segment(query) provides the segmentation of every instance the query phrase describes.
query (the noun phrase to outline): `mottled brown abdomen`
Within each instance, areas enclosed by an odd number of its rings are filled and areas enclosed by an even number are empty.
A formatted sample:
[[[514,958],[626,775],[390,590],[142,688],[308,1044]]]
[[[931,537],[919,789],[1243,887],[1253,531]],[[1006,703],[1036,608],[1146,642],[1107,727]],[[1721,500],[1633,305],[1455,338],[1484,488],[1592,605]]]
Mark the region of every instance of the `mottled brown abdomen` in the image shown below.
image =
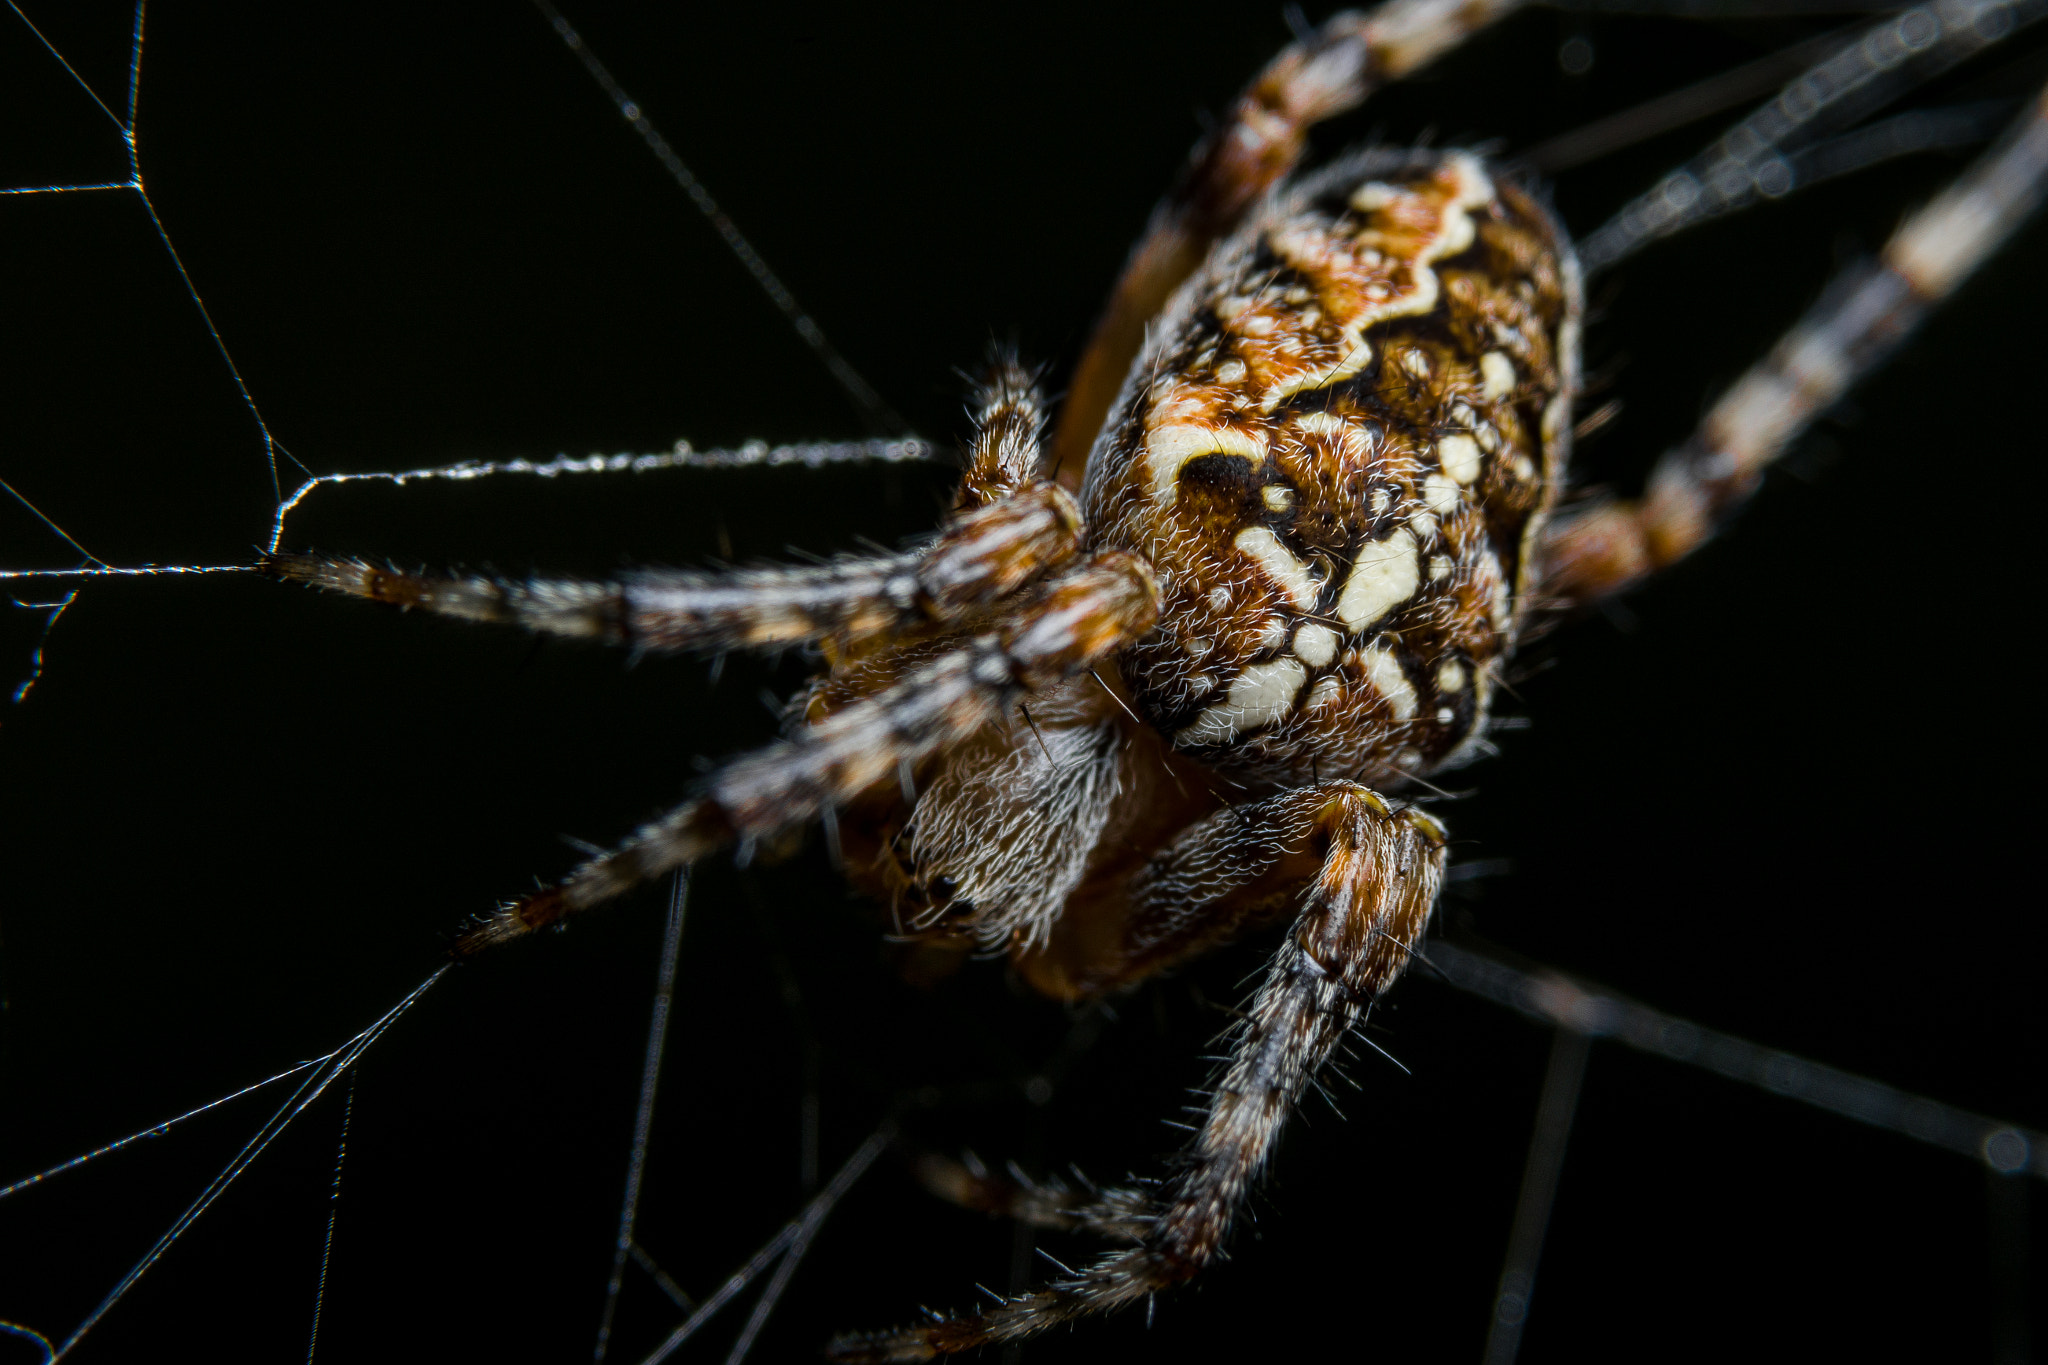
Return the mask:
[[[1366,152],[1286,190],[1220,247],[1162,314],[1090,462],[1085,497],[1098,546],[1133,549],[1158,568],[1164,596],[1160,627],[1119,660],[1139,708],[1181,750],[1257,786],[1339,777],[1386,785],[1459,759],[1484,731],[1494,671],[1511,650],[1523,612],[1528,544],[1551,505],[1568,456],[1580,302],[1570,248],[1546,212],[1467,153]]]

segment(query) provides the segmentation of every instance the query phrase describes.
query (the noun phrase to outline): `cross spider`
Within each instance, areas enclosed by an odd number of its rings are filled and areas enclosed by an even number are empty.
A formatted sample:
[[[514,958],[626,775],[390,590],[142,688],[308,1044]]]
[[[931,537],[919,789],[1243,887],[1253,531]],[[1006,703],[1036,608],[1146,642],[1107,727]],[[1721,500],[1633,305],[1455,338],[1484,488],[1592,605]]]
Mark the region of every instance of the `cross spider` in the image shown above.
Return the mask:
[[[1964,490],[2031,479],[2031,376],[2028,254],[2016,250],[1861,400],[1850,461],[1814,490],[1781,478],[1740,535],[1663,583],[1631,640],[1574,630],[1550,675],[1513,677],[1539,721],[1451,827],[1517,867],[1491,905],[1447,904],[1454,932],[1473,926],[1707,1020],[1995,1111],[2037,1112],[2033,1092],[1995,1099],[2034,980],[2003,919],[1992,959],[1929,933],[1930,909],[1983,905],[2027,838],[2023,803],[1979,801],[1970,846],[1927,834],[1929,798],[1898,799],[1899,754],[1976,793],[2025,754],[2026,729],[2003,726],[1995,662],[1936,692],[1937,640],[2001,640],[2022,611],[2024,536],[1986,535],[1953,574],[1920,571],[1921,490],[1953,454]],[[46,685],[6,717],[11,886],[5,911],[10,1175],[158,1117],[362,1024],[418,975],[407,949],[484,862],[523,867],[538,828],[623,829],[693,750],[749,723],[748,689],[613,664],[624,656],[321,610],[233,575],[94,586],[59,628]],[[720,273],[666,233],[687,211],[584,84],[531,13],[503,8],[380,24],[374,14],[185,12],[154,24],[142,138],[167,221],[275,429],[349,468],[672,436],[678,412],[808,435],[844,418],[799,406],[809,385],[710,283]],[[601,51],[642,50],[630,83],[707,173],[823,317],[871,318],[857,353],[907,398],[994,315],[1041,339],[1088,317],[1071,281],[1108,279],[1124,223],[1185,138],[1183,106],[1234,89],[1249,60],[1196,66],[1244,16],[1178,8],[1172,29],[1106,15],[1002,14],[1003,64],[951,27],[862,12],[794,36],[788,15],[584,16]],[[350,1163],[321,1352],[410,1316],[414,1349],[579,1349],[614,1166],[626,1056],[648,920],[606,915],[568,939],[455,978],[364,1068],[361,1100],[308,1113],[302,1186],[325,1204],[341,1124]],[[821,882],[713,868],[698,891],[769,889],[772,914],[692,914],[665,1106],[647,1246],[692,1290],[714,1282],[730,1240],[780,1208],[802,1126],[762,931],[799,961],[810,1018],[829,1023],[825,1141],[944,1070],[964,1002],[997,1152],[1035,1162],[1144,1163],[1215,1005],[1280,926],[1071,1017],[1076,1036],[1115,1007],[1124,1017],[1042,1108],[988,1023],[1007,1012],[1056,1037],[1063,1014],[972,971],[934,991],[890,987],[862,968],[877,935],[817,910]],[[1829,1340],[1954,1342],[1974,1203],[1936,1220],[1914,1149],[1846,1125],[1782,1123],[1778,1102],[1601,1050],[1575,1146],[1538,1328],[1570,1340],[1667,1328],[1675,1294],[1740,1306],[1686,1324],[1745,1342],[1783,1282]],[[1344,1303],[1369,1284],[1387,1346],[1435,1354],[1479,1320],[1518,1173],[1532,1032],[1427,986],[1394,993],[1406,1077],[1373,1059],[1360,1124],[1293,1133],[1258,1247],[1240,1219],[1237,1269],[1163,1303],[1148,1343],[1197,1358],[1265,1348],[1291,1304]],[[104,341],[137,286],[99,295],[107,243],[76,229],[124,203],[11,201],[37,269],[17,278],[18,391],[7,474],[101,554],[238,556],[251,539],[243,410],[210,427],[148,401],[175,347]],[[493,487],[372,497],[373,517],[294,532],[357,548],[601,567],[623,546],[712,546],[717,516],[799,542],[878,526],[898,471],[833,470],[825,498],[779,476],[603,477],[510,508]],[[1655,450],[1719,375],[1807,301],[1832,234],[1890,226],[1900,176],[1778,205],[1637,261],[1596,342],[1636,344],[1615,463]],[[1593,116],[1550,60],[1560,36],[1589,32],[1606,95],[1634,102],[1814,32],[1820,20],[1704,26],[1697,52],[1676,20],[1580,19],[1534,13],[1370,109],[1401,129],[1512,134],[1518,148]],[[1017,1228],[903,1201],[877,1172],[800,1271],[812,1314],[780,1325],[791,1342],[858,1321],[920,1279],[946,1299],[1001,1271],[1000,1242],[1029,1250],[1030,1220],[1142,1233],[1150,1203],[991,1179],[975,1165],[927,1159],[926,1181]],[[209,1254],[165,1257],[152,1301],[113,1329],[304,1340],[315,1253],[285,1199],[241,1197],[213,1214]],[[96,1294],[160,1230],[161,1164],[138,1199],[10,1203],[9,1309]],[[1664,168],[1661,143],[1557,189],[1575,225]],[[898,122],[862,121],[843,166],[805,157],[878,88],[900,98]],[[1005,196],[984,200],[970,177],[1003,127]],[[726,54],[772,48],[792,58],[766,108],[760,71]],[[1355,1341],[1351,1313],[1288,1317],[1283,1330]],[[429,183],[444,196],[394,229],[390,188]],[[921,137],[934,107],[972,109],[969,140]],[[921,950],[940,966],[974,946],[936,924]],[[179,389],[193,399],[220,387],[212,349]],[[44,353],[70,360],[74,386],[41,391]],[[1115,1353],[1138,1321],[1062,1346]],[[599,194],[650,182],[648,218]],[[177,1162],[184,1141],[136,1144],[127,1160]],[[1657,288],[1658,272],[1718,276],[1715,290]],[[981,237],[924,204],[974,205]],[[846,850],[861,835],[847,806],[826,827]],[[813,236],[821,186],[839,219]],[[181,297],[164,330],[195,333]]]
[[[1303,1087],[1408,963],[1433,911],[1446,860],[1445,828],[1416,804],[1437,775],[1482,755],[1499,671],[1538,620],[1611,596],[1693,551],[1756,485],[1769,462],[1998,244],[2031,206],[2048,160],[2048,123],[2031,107],[2019,133],[1898,231],[1879,262],[1853,271],[1659,463],[1642,500],[1592,496],[1560,513],[1578,391],[1579,267],[1571,244],[1523,179],[1469,151],[1365,151],[1294,178],[1308,128],[1422,65],[1512,5],[1399,0],[1368,15],[1340,14],[1275,57],[1203,144],[1132,255],[1051,430],[1032,374],[999,357],[976,394],[976,430],[951,516],[924,548],[803,568],[640,573],[609,581],[422,575],[325,555],[276,553],[265,564],[277,577],[409,608],[667,653],[819,646],[828,666],[791,710],[786,739],[717,770],[688,801],[553,885],[498,907],[455,939],[461,957],[551,926],[731,844],[746,853],[822,818],[852,877],[931,956],[1000,951],[1032,987],[1063,1002],[1114,994],[1263,925],[1287,925],[1182,1162],[1157,1190],[988,1192],[975,1174],[937,1180],[960,1196],[1128,1243],[1045,1287],[980,1311],[835,1343],[842,1360],[914,1359],[1007,1340],[1130,1304],[1191,1277],[1216,1258]]]

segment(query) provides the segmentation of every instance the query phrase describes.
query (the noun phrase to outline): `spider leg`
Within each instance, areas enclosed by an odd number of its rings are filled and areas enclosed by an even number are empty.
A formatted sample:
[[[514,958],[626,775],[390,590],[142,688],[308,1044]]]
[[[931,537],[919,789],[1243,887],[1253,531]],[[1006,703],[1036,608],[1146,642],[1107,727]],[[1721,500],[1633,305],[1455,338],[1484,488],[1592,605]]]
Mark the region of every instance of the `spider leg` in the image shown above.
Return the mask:
[[[844,557],[823,565],[710,572],[659,570],[636,572],[612,581],[411,573],[346,557],[282,553],[266,554],[261,567],[272,576],[339,593],[466,620],[523,626],[536,632],[630,646],[642,652],[703,652],[778,648],[834,636],[843,644],[912,627],[952,623],[1015,592],[1074,559],[1083,540],[1083,519],[1071,495],[1039,478],[1043,406],[1035,377],[1010,356],[1001,356],[976,394],[976,434],[952,519],[936,541],[925,549],[896,555]]]
[[[1036,372],[1024,367],[1013,352],[1006,349],[997,352],[971,398],[976,433],[969,447],[967,465],[955,503],[956,511],[979,507],[1013,494],[1043,478],[1045,407]]]
[[[787,738],[728,764],[708,779],[695,797],[645,826],[622,846],[586,861],[560,883],[499,907],[458,937],[452,951],[462,957],[559,922],[567,915],[595,907],[727,843],[746,845],[797,827],[872,786],[895,782],[900,763],[916,763],[1001,717],[1016,700],[1090,667],[1150,628],[1158,613],[1158,584],[1148,564],[1125,552],[1099,554],[1047,584],[991,630],[939,655],[884,691],[838,710]]]
[[[1589,276],[1604,271],[1651,242],[1764,198],[1780,198],[1800,187],[1800,159],[1794,154],[1832,131],[1844,128],[2010,35],[2017,26],[2043,18],[2043,8],[2030,0],[1972,0],[1963,4],[1926,3],[1880,19],[1838,43],[1828,55],[1794,79],[1781,92],[1626,206],[1578,244],[1581,264]]]
[[[957,1160],[934,1153],[923,1153],[915,1161],[914,1174],[930,1193],[964,1208],[1051,1229],[1086,1232],[1118,1241],[1143,1242],[1157,1224],[1157,1210],[1151,1192],[1129,1188],[1076,1186],[1060,1179],[1033,1180],[1014,1168],[994,1173],[972,1158]]]
[[[2007,239],[2036,207],[2048,182],[2048,90],[2041,92],[2005,137],[1935,199],[1905,219],[1876,260],[1849,267],[1773,350],[1717,401],[1692,437],[1661,457],[1641,500],[1597,499],[1554,518],[1544,533],[1545,592],[1567,604],[1582,604],[1626,588],[1700,547],[1730,511],[1754,491],[1768,465],[1852,385],[1878,367],[1913,329]]]
[[[1333,782],[1294,792],[1204,822],[1166,853],[1132,922],[1142,924],[1131,962],[1150,961],[1212,936],[1197,924],[1208,913],[1209,897],[1167,903],[1177,893],[1211,887],[1247,910],[1278,892],[1288,864],[1320,847],[1320,860],[1292,930],[1279,947],[1235,1037],[1232,1055],[1211,1094],[1207,1116],[1178,1173],[1161,1189],[1151,1227],[1139,1246],[1106,1255],[1080,1273],[989,1310],[889,1333],[841,1338],[830,1350],[841,1361],[917,1360],[1029,1335],[1074,1318],[1124,1307],[1194,1275],[1220,1254],[1224,1241],[1299,1094],[1370,1003],[1398,977],[1428,920],[1444,865],[1444,835],[1434,821],[1412,809],[1394,809],[1357,783]],[[1307,836],[1276,856],[1256,849],[1295,834]]]
[[[915,625],[949,623],[1014,593],[1074,557],[1082,541],[1082,517],[1070,494],[1042,482],[958,515],[930,548],[906,554],[843,558],[817,566],[759,568],[720,572],[654,570],[631,573],[612,581],[409,573],[352,559],[308,554],[267,555],[263,569],[278,578],[398,606],[474,621],[507,623],[552,635],[591,639],[651,652],[705,652],[783,647],[830,636],[850,641]]]
[[[1213,243],[1230,232],[1251,206],[1299,163],[1312,125],[1357,107],[1377,85],[1405,77],[1517,7],[1523,0],[1390,0],[1367,13],[1342,11],[1279,53],[1251,82],[1219,125],[1195,147],[1178,181],[1155,210],[1146,232],[1133,249],[1077,367],[1052,442],[1052,466],[1070,482],[1078,478],[1092,444],[1144,340],[1145,328],[1173,291],[1200,263]]]

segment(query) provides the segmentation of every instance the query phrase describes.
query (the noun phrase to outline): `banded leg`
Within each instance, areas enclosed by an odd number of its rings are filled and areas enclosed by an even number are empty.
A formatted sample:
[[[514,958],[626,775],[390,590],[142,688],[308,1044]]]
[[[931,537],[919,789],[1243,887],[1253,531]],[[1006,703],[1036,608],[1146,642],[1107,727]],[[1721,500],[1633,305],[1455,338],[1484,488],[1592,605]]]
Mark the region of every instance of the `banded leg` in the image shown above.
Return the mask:
[[[981,507],[1013,494],[1043,478],[1045,407],[1036,372],[1026,369],[1011,350],[998,350],[971,398],[976,430],[955,504],[956,512]]]
[[[458,958],[549,926],[731,843],[749,844],[796,827],[969,735],[1003,714],[1018,698],[1084,670],[1149,630],[1158,613],[1158,587],[1150,567],[1133,555],[1110,551],[1046,585],[997,630],[936,657],[886,690],[835,712],[793,736],[729,764],[710,778],[696,797],[647,825],[619,848],[586,861],[560,883],[500,907],[459,936],[452,948]]]
[[[914,1174],[930,1193],[964,1208],[1041,1227],[1067,1231],[1082,1231],[1118,1241],[1143,1242],[1157,1224],[1157,1209],[1149,1192],[1127,1188],[1103,1188],[1083,1183],[1078,1186],[1059,1179],[1033,1180],[1013,1166],[997,1174],[970,1155],[958,1160],[925,1152],[914,1163]]]
[[[912,626],[952,622],[1012,594],[1074,558],[1081,544],[1083,521],[1071,494],[1041,482],[958,515],[929,550],[905,554],[843,559],[817,566],[708,572],[658,570],[633,573],[614,581],[413,574],[374,566],[357,559],[295,554],[270,554],[262,567],[278,578],[393,605],[474,621],[514,624],[545,634],[590,639],[651,652],[705,652],[782,647],[830,636],[850,641]]]
[[[1870,24],[1789,83],[1779,94],[1623,208],[1578,244],[1581,265],[1589,277],[1610,268],[1649,243],[1766,197],[1779,198],[1799,187],[1796,152],[1832,131],[1846,127],[2010,35],[2016,27],[2048,16],[2048,7],[2039,0],[1933,0]]]
[[[1512,10],[1523,0],[1390,0],[1369,13],[1341,12],[1280,53],[1246,88],[1222,123],[1195,147],[1185,170],[1159,206],[1127,262],[1076,370],[1052,441],[1052,467],[1068,486],[1076,486],[1092,444],[1144,339],[1144,328],[1174,290],[1201,262],[1211,245],[1232,230],[1247,210],[1299,163],[1312,125],[1354,108],[1379,84],[1407,76]]]
[[[1710,537],[1719,521],[1754,490],[1767,466],[1829,406],[1885,360],[1901,341],[2018,227],[2036,207],[2048,182],[2048,90],[2041,92],[2005,138],[1932,202],[1906,218],[1875,261],[1846,270],[1791,332],[1716,403],[1693,436],[1659,460],[1641,500],[1600,499],[1554,518],[1543,535],[1544,591],[1568,604],[1582,604],[1621,590],[1690,553]]]
[[[953,518],[936,542],[924,550],[894,556],[850,557],[819,566],[722,572],[648,571],[609,581],[411,574],[349,558],[272,552],[260,566],[272,576],[336,592],[468,620],[520,625],[538,632],[626,645],[643,652],[715,652],[740,648],[776,648],[834,636],[844,643],[914,626],[951,623],[1014,592],[1074,559],[1084,530],[1073,498],[1039,478],[1043,404],[1033,376],[1009,356],[999,356],[977,394],[977,432]]]
[[[1412,810],[1392,810],[1373,793],[1352,783],[1334,783],[1250,807],[1245,814],[1275,830],[1297,827],[1303,811],[1313,812],[1305,832],[1328,847],[1294,927],[1278,949],[1235,1039],[1232,1056],[1211,1095],[1208,1116],[1177,1174],[1162,1188],[1152,1225],[1138,1247],[1111,1253],[1077,1274],[989,1310],[896,1332],[840,1339],[830,1353],[845,1361],[914,1360],[1019,1338],[1079,1317],[1124,1307],[1190,1277],[1215,1258],[1301,1092],[1369,1004],[1399,976],[1426,924],[1442,876],[1444,835],[1432,820]],[[1237,867],[1247,888],[1261,883],[1274,865],[1248,854],[1248,834],[1215,832],[1206,845],[1178,844],[1166,859],[1189,871],[1206,862],[1225,874]],[[1200,904],[1179,906],[1178,920],[1188,926],[1200,917]]]

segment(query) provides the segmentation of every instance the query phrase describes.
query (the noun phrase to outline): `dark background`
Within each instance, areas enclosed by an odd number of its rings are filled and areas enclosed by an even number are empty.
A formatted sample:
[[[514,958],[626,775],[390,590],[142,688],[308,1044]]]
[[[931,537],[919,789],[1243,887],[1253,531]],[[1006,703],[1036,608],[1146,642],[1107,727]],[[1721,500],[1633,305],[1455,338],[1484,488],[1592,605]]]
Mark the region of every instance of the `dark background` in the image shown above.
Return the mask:
[[[1446,930],[1589,976],[1669,1011],[1987,1113],[2048,1127],[2037,878],[2040,406],[2048,231],[2038,224],[1790,460],[1728,537],[1610,616],[1571,625],[1531,651],[1503,756],[1456,779],[1477,794],[1442,809],[1479,876],[1445,900]],[[34,1171],[340,1044],[433,970],[441,934],[468,913],[574,861],[564,835],[606,843],[681,793],[698,755],[729,755],[773,733],[759,692],[795,686],[802,663],[646,661],[386,613],[234,576],[91,585],[55,629],[35,694],[0,718],[0,1181]],[[507,5],[160,8],[150,24],[139,135],[150,195],[275,434],[315,471],[862,434],[858,416],[533,10]],[[1067,365],[1147,210],[1212,111],[1287,37],[1277,6],[682,10],[578,3],[568,15],[857,367],[926,435],[959,436],[961,379],[995,335]],[[706,1293],[804,1200],[803,1096],[815,1090],[826,1175],[905,1093],[913,1141],[1111,1178],[1159,1169],[1172,1115],[1263,951],[1255,942],[1084,1018],[1021,994],[992,963],[921,991],[892,975],[874,928],[815,847],[784,867],[702,870],[690,914],[640,1239],[689,1291]],[[357,1079],[319,1358],[583,1359],[602,1300],[661,928],[654,894],[451,975],[367,1057]],[[1988,1207],[2030,1201],[1970,1162],[1603,1044],[1595,1049],[1525,1344],[1526,1360],[1813,1353],[1984,1359],[1995,1334]],[[1549,1039],[1541,1030],[1415,974],[1373,1033],[1410,1075],[1367,1053],[1292,1129],[1231,1261],[1157,1307],[1029,1345],[1029,1359],[1230,1359],[1274,1351],[1471,1360],[1482,1346]],[[260,441],[135,195],[117,192],[0,200],[0,473],[107,563],[243,563],[266,534],[272,497]],[[424,561],[583,571],[889,544],[932,523],[945,471],[856,469],[323,490],[292,521],[290,543]],[[1590,474],[1625,484],[1855,255],[1963,163],[1928,155],[1663,244],[1598,287],[1588,357],[1628,406],[1585,454]],[[1702,24],[1533,12],[1317,137],[1325,152],[1372,135],[1522,147],[1826,27],[1812,18]],[[345,1085],[331,1091],[85,1341],[80,1359],[129,1361],[179,1345],[229,1359],[294,1359],[311,1317]],[[0,1204],[0,1318],[67,1333],[270,1111],[255,1097]],[[834,1329],[883,1325],[1014,1282],[1011,1230],[931,1201],[886,1157],[833,1216],[756,1355],[806,1360]],[[123,179],[120,138],[10,16],[0,16],[1,185]],[[1560,211],[1582,232],[1709,136],[1707,123],[1561,177]],[[120,5],[28,8],[110,104],[125,86],[129,16]],[[2019,95],[2048,63],[2012,50],[1972,65],[1930,99]],[[72,555],[21,510],[0,502],[0,565],[61,567]],[[678,1317],[631,1271],[616,1356],[636,1360]],[[23,676],[40,614],[0,619],[0,676]],[[1591,73],[1565,76],[1555,53],[1574,34],[1594,43]],[[721,1358],[744,1306],[688,1349]]]

